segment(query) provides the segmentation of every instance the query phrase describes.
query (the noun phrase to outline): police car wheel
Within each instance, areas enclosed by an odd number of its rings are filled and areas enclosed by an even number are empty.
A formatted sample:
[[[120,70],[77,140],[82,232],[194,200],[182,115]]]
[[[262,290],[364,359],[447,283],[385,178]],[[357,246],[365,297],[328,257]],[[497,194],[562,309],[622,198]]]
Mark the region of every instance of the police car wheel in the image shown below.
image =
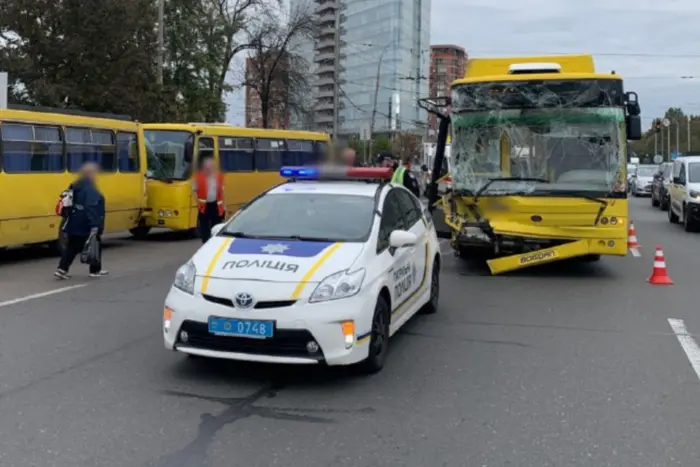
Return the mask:
[[[425,314],[433,314],[438,311],[438,307],[440,287],[439,281],[440,279],[440,266],[439,262],[435,259],[432,270],[430,289],[430,298],[428,302],[424,307],[422,311]]]
[[[376,304],[373,318],[368,357],[360,364],[361,371],[367,374],[371,374],[379,372],[383,367],[385,362],[389,346],[390,307],[384,297],[380,296]]]

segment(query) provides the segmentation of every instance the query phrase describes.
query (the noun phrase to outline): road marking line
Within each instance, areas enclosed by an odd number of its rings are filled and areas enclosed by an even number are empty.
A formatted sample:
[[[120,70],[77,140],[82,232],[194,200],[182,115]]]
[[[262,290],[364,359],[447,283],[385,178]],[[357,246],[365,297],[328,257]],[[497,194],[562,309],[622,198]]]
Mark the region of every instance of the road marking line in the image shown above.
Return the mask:
[[[677,319],[667,319],[681,346],[685,352],[690,362],[690,363],[700,380],[700,348],[690,333],[689,333],[683,320]]]
[[[27,301],[34,299],[41,298],[83,287],[89,284],[79,284],[65,287],[51,290],[44,292],[29,295],[2,302],[0,302],[0,307],[8,306]]]

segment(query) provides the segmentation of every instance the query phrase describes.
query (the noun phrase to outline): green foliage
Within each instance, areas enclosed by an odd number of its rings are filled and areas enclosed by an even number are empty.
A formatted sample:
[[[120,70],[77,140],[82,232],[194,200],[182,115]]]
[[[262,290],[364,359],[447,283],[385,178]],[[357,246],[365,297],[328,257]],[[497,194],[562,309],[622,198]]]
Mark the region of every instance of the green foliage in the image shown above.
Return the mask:
[[[166,103],[172,101],[172,94],[157,87],[154,63],[157,50],[157,37],[153,27],[156,17],[153,0],[3,0],[0,15],[0,31],[5,43],[0,52],[0,69],[8,71],[11,78],[11,97],[13,102],[53,107],[80,109],[90,111],[126,114],[141,120],[154,120],[171,109]]]
[[[670,142],[671,152],[675,152],[679,149],[681,153],[687,153],[688,147],[688,123],[690,123],[690,138],[691,150],[695,153],[700,152],[700,116],[689,115],[685,115],[681,108],[669,108],[660,119],[668,118],[671,123],[670,128]],[[646,155],[654,156],[656,147],[658,153],[666,155],[668,151],[668,138],[669,130],[663,127],[661,132],[656,132],[652,121],[651,126],[643,135],[642,140],[631,142],[631,150],[641,156]],[[678,149],[676,144],[677,138],[680,147]]]
[[[11,82],[10,93],[11,102],[49,107],[72,108],[90,111],[127,114],[141,121],[224,121],[226,110],[224,95],[234,88],[227,83],[227,75],[235,55],[251,46],[247,42],[236,42],[251,16],[269,5],[279,5],[279,0],[165,0],[165,55],[162,86],[158,84],[157,0],[0,0],[0,69],[9,72]]]

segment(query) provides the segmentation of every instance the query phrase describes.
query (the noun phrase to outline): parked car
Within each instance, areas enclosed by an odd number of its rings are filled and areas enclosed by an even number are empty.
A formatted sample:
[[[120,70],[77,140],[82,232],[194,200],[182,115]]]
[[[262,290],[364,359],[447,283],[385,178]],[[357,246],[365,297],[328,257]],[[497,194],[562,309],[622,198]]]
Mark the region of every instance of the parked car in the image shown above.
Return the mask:
[[[631,194],[634,196],[647,196],[651,195],[652,182],[654,174],[657,170],[657,166],[653,165],[639,165],[634,173],[630,184],[631,186]]]
[[[665,162],[660,164],[658,170],[655,174],[652,182],[651,203],[653,207],[658,207],[662,210],[668,209],[668,187],[671,182],[671,179],[673,164],[672,162]]]
[[[686,231],[695,231],[700,225],[700,156],[687,156],[675,159],[672,171],[672,180],[669,186],[669,205],[668,214],[669,222],[674,223],[682,223]]]

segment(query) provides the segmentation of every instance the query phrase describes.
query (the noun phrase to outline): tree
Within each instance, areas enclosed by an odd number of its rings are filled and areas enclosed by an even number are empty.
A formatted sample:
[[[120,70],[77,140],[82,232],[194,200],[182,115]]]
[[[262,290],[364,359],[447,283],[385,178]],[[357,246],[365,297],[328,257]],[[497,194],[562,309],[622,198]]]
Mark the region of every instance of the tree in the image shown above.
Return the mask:
[[[0,12],[0,34],[4,45],[0,53],[0,68],[8,71],[11,77],[11,102],[44,106],[126,114],[141,120],[155,120],[167,108],[166,103],[174,101],[174,97],[156,86],[155,63],[157,44],[154,26],[156,15],[153,0],[65,0],[61,1],[41,0],[4,0]]]
[[[285,19],[278,11],[269,10],[256,21],[248,30],[248,42],[251,46],[251,53],[246,63],[243,82],[259,99],[261,124],[262,128],[268,128],[275,116],[286,121],[293,113],[302,119],[313,111],[307,95],[309,84],[308,63],[300,53],[301,43],[312,40],[317,29],[313,12],[306,4],[291,11],[290,15]]]
[[[394,135],[393,144],[393,151],[398,157],[402,158],[405,156],[415,157],[420,156],[422,148],[421,145],[422,141],[419,135],[408,132],[402,132]]]
[[[166,49],[165,82],[171,84],[181,94],[183,118],[189,121],[224,121],[226,108],[224,101],[225,94],[235,89],[227,81],[234,56],[251,47],[244,30],[251,20],[272,6],[280,4],[280,0],[167,0],[165,13]]]
[[[630,149],[640,156],[649,155],[649,161],[656,152],[667,156],[669,143],[669,129],[670,131],[670,142],[671,152],[680,152],[684,154],[688,153],[688,127],[690,123],[690,147],[692,153],[700,153],[700,116],[688,115],[684,114],[681,108],[669,108],[660,119],[668,118],[671,124],[669,128],[663,127],[660,132],[656,132],[653,123],[653,119],[650,129],[645,132],[641,140],[631,142]],[[677,139],[679,148],[676,143]]]

